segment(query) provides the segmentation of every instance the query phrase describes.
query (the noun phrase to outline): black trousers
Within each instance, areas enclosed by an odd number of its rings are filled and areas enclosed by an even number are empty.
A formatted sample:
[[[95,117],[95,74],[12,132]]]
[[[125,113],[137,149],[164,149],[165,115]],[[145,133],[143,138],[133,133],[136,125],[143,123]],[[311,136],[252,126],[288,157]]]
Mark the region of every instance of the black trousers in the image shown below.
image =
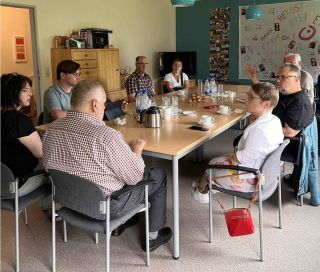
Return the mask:
[[[151,178],[157,182],[148,185],[149,199],[150,206],[149,213],[149,228],[150,232],[158,231],[160,229],[164,226],[166,211],[167,182],[166,172],[160,168],[152,168],[145,171],[144,179]],[[117,218],[122,216],[132,209],[132,207],[144,202],[144,197],[145,189],[141,188],[138,190],[134,191],[118,200],[110,200],[110,218]]]

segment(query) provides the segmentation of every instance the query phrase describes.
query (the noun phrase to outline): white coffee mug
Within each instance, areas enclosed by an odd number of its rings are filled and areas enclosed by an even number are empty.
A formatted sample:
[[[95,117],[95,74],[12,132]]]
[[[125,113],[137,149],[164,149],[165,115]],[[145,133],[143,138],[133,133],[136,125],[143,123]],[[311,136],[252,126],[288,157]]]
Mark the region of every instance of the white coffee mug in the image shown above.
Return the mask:
[[[236,94],[236,92],[232,91],[228,91],[228,94],[229,98],[233,98],[231,99],[235,98]]]
[[[229,106],[221,105],[220,106],[220,113],[223,114],[228,114],[230,110],[230,107]]]
[[[162,107],[163,113],[163,119],[166,120],[171,120],[172,118],[172,107],[168,106],[164,106],[166,107]]]
[[[185,90],[183,89],[178,91],[178,95],[182,96],[185,95]]]
[[[211,125],[214,121],[213,117],[208,115],[202,115],[201,118],[201,123],[204,125]]]

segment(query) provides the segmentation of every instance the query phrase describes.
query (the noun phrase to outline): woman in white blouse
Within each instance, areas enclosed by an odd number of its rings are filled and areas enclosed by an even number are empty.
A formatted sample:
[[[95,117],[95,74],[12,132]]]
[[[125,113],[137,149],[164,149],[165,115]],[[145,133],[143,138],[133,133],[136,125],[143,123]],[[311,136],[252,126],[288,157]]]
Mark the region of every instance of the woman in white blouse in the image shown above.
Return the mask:
[[[168,74],[165,75],[164,80],[164,84],[165,84],[163,89],[164,93],[172,92],[173,91],[183,89],[188,89],[189,87],[189,81],[188,76],[184,73],[182,71],[183,64],[182,60],[178,59],[174,59],[172,66],[172,72]]]
[[[274,85],[270,83],[258,83],[252,85],[251,89],[247,94],[247,98],[245,104],[245,110],[253,115],[257,119],[245,129],[239,142],[235,153],[223,155],[212,159],[208,164],[238,165],[246,167],[255,168],[259,169],[266,157],[278,147],[282,142],[284,137],[281,123],[279,118],[272,114],[273,108],[277,105],[279,98],[279,94]],[[214,169],[212,176],[212,183],[225,189],[244,192],[251,192],[255,190],[256,179],[253,174],[224,169]],[[209,170],[207,170],[202,177],[199,183],[196,184],[192,191],[192,197],[197,201],[201,203],[209,203],[209,196],[207,190],[207,185],[209,178]]]

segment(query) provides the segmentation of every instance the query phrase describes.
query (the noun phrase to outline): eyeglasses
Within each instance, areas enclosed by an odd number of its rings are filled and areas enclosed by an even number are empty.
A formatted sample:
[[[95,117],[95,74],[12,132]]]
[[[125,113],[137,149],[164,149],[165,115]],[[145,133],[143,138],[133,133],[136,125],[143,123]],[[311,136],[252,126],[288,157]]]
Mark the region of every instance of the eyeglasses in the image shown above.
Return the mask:
[[[148,63],[138,62],[135,64],[146,65],[150,63]]]
[[[251,92],[247,92],[246,94],[247,96],[247,100],[250,101],[256,99],[262,100],[262,98],[258,97],[254,97],[252,93]]]
[[[295,78],[299,76],[294,76],[290,75],[286,76],[288,75],[278,75],[274,77],[278,80],[286,80],[290,78],[291,77],[295,77]]]

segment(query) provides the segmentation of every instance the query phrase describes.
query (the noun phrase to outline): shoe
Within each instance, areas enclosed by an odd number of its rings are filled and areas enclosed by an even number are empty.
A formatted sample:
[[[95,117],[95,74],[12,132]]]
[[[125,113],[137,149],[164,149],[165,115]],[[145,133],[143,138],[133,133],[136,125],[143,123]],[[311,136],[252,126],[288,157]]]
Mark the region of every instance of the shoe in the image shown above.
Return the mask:
[[[195,189],[198,187],[199,183],[199,181],[194,181],[192,184],[192,188]]]
[[[158,235],[157,238],[150,240],[149,241],[149,247],[150,251],[153,251],[163,244],[167,243],[171,238],[172,236],[172,232],[171,228],[167,227],[164,227],[158,231]],[[142,243],[141,248],[142,246],[143,251],[146,251],[145,239]]]
[[[293,187],[293,176],[292,174],[288,174],[284,176],[283,177],[283,182],[288,185],[288,186]]]
[[[64,220],[58,215],[56,215],[55,218],[55,222],[61,222]],[[52,221],[52,213],[50,213],[52,212],[48,213],[47,217],[48,215],[48,219],[51,223]]]
[[[200,181],[194,181],[192,184],[192,188],[193,190],[197,188],[198,188],[199,182]],[[213,195],[214,194],[221,192],[220,191],[212,189],[211,191]],[[207,190],[209,190],[209,186],[207,184],[206,188],[207,186]]]
[[[192,190],[191,195],[194,200],[202,204],[210,203],[209,202],[209,194],[207,193],[204,194],[199,192],[198,188],[196,188]]]
[[[111,232],[111,235],[114,236],[119,236],[123,233],[125,229],[134,225],[138,222],[138,217],[139,216],[135,215],[126,222],[123,224],[119,226]]]

